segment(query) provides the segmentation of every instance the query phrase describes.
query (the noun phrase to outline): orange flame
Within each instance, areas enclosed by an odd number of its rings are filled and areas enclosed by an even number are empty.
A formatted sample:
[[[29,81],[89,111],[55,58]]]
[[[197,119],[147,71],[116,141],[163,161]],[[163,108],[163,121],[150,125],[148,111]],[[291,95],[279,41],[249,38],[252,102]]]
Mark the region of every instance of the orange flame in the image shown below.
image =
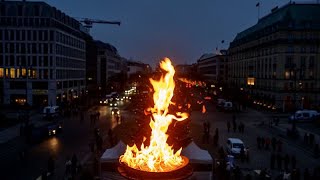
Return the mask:
[[[169,58],[165,58],[160,64],[160,67],[167,72],[164,77],[162,76],[159,81],[149,79],[154,89],[153,99],[154,101],[154,107],[150,109],[152,113],[152,117],[150,121],[149,125],[152,131],[150,139],[150,146],[145,146],[143,142],[139,150],[135,144],[132,146],[127,146],[126,151],[120,158],[119,161],[125,163],[130,167],[136,169],[144,171],[155,172],[166,172],[174,170],[178,168],[182,165],[184,161],[180,155],[182,148],[181,148],[176,152],[167,144],[168,134],[166,134],[168,127],[171,123],[173,119],[179,121],[183,121],[188,117],[187,113],[183,113],[177,112],[176,115],[168,114],[168,108],[171,102],[175,85],[173,78],[175,71],[173,67]]]
[[[206,108],[204,104],[202,107],[202,113],[204,114],[206,112]]]

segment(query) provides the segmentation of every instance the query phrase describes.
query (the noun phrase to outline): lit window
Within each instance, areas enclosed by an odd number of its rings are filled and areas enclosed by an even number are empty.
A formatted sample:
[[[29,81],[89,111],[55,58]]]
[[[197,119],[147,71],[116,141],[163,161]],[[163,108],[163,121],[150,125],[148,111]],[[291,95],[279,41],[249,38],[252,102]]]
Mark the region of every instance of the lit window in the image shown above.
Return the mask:
[[[285,74],[285,79],[289,79],[290,77],[290,71],[286,71]]]
[[[255,84],[255,78],[249,77],[251,78],[247,78],[247,85],[252,86],[256,85]]]
[[[2,68],[0,68],[0,78],[3,78],[4,76],[4,69]]]
[[[9,78],[9,69],[6,68],[5,71],[6,78]]]
[[[32,78],[36,78],[36,70],[32,70]]]
[[[10,68],[10,78],[13,78],[14,80],[15,76],[15,68]]]
[[[16,69],[16,78],[20,78],[20,69],[18,69],[20,68]]]
[[[26,69],[24,68],[22,68],[21,73],[24,78],[26,75]]]

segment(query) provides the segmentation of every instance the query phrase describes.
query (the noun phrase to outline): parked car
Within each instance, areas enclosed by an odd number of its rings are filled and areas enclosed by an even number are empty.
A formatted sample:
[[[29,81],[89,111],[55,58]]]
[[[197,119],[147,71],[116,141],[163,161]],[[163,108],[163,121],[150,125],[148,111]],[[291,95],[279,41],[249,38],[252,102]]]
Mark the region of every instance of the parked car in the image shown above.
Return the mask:
[[[111,114],[116,116],[120,116],[120,110],[116,108],[114,108],[111,110]]]
[[[232,111],[233,109],[233,103],[228,101],[224,102],[224,103],[223,107],[224,111]]]
[[[43,119],[48,120],[53,120],[54,118],[59,116],[60,112],[60,107],[58,106],[48,106],[44,108],[43,111]]]
[[[297,111],[293,114],[294,115],[289,116],[288,120],[290,121],[288,122],[294,122],[292,121],[301,122],[310,122],[315,120],[316,118],[316,117],[320,116],[320,113],[314,110],[299,110]]]
[[[244,148],[245,152],[246,150],[245,146],[243,142],[243,141],[237,138],[228,138],[227,143],[226,149],[229,155],[230,154],[234,156],[236,156],[240,155],[241,148]]]

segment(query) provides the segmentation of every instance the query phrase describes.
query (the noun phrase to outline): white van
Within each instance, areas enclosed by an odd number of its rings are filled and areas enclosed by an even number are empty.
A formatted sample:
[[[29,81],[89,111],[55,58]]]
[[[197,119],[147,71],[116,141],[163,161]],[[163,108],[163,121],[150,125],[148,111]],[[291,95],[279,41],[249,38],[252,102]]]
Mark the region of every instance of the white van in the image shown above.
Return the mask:
[[[49,117],[57,117],[59,115],[60,111],[60,110],[59,106],[48,106],[43,109],[43,114],[44,118]]]
[[[320,115],[320,113],[314,110],[299,110],[294,113],[294,114],[289,117],[289,122],[291,122],[295,120],[295,121],[304,122],[310,122],[314,120],[315,118],[316,117]]]
[[[237,138],[228,138],[227,142],[227,146],[226,149],[229,155],[230,154],[236,156],[240,155],[241,148],[244,148],[244,151],[246,151],[246,149],[244,145],[243,141]]]

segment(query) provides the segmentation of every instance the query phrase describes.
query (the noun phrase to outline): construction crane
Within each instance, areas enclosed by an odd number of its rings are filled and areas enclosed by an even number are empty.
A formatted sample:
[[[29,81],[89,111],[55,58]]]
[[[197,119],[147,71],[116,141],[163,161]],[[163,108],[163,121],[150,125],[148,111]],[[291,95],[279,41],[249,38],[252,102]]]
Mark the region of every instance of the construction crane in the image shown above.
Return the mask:
[[[120,26],[121,22],[119,21],[113,21],[99,20],[95,19],[83,18],[77,18],[79,21],[83,23],[84,27],[88,28],[92,28],[92,26],[94,23],[103,24],[112,24]]]

